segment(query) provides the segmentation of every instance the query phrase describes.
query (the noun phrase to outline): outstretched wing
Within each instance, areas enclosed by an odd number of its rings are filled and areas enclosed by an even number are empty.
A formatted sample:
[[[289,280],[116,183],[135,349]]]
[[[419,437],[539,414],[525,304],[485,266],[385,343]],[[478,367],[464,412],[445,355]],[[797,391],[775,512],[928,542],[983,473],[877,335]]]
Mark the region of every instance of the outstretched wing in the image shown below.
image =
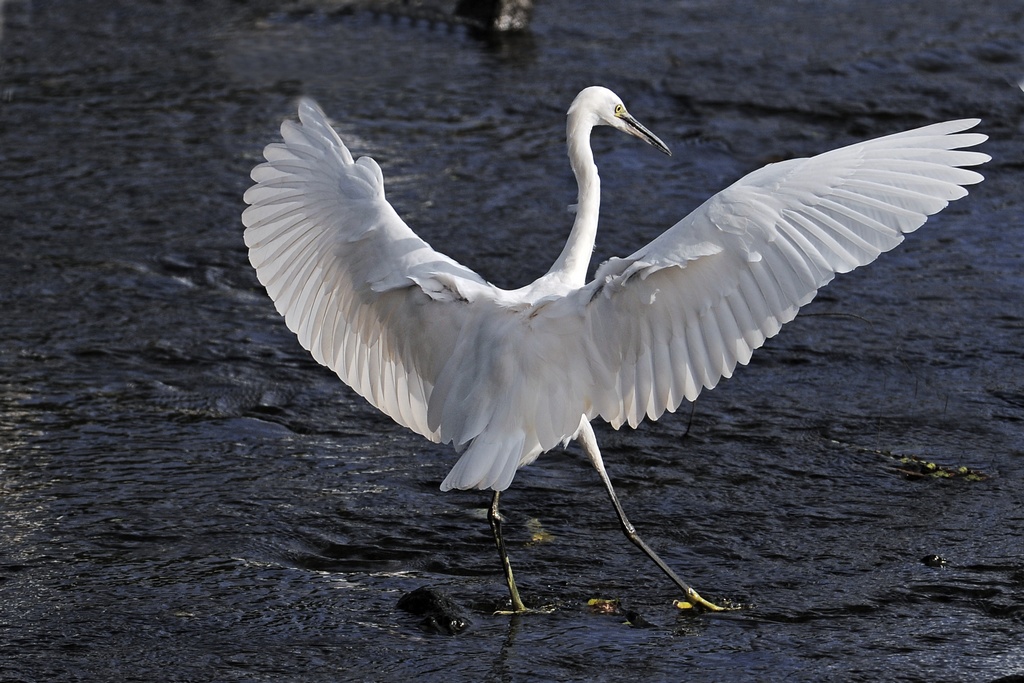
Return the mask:
[[[636,425],[645,415],[652,419],[715,386],[797,314],[834,275],[873,261],[880,253],[892,249],[936,212],[968,193],[962,186],[981,182],[981,174],[962,168],[988,162],[988,155],[958,149],[983,143],[987,136],[963,132],[979,123],[973,119],[936,124],[831,151],[815,157],[772,164],[740,179],[632,256],[603,263],[590,284],[546,308],[553,324],[564,327],[566,314],[576,311],[580,337],[585,340],[574,376],[588,417],[601,416],[615,426]]]
[[[251,263],[287,324],[313,356],[384,413],[424,436],[466,449],[441,488],[507,488],[517,468],[573,434],[581,415],[603,417],[616,426],[658,416],[727,376],[836,274],[869,262],[965,191],[961,186],[981,181],[979,174],[960,168],[989,160],[985,154],[955,150],[981,143],[985,136],[961,133],[977,121],[950,122],[860,144],[812,158],[776,164],[746,176],[632,256],[603,264],[594,282],[563,297],[547,297],[537,302],[519,301],[426,244],[401,220],[384,197],[382,171],[371,158],[354,159],[314,102],[301,101],[298,122],[282,124],[283,143],[266,147],[266,163],[254,168],[243,219]]]
[[[314,101],[305,98],[299,105],[299,123],[285,121],[280,129],[284,142],[266,146],[266,162],[251,171],[255,185],[244,194],[249,207],[242,214],[250,261],[288,326],[317,361],[335,371],[343,381],[394,420],[435,441],[441,440],[440,425],[428,423],[427,406],[433,384],[450,356],[470,308],[458,305],[485,294],[490,287],[475,273],[433,249],[406,225],[385,198],[381,169],[370,157],[354,159]]]
[[[249,206],[242,215],[251,264],[289,327],[315,359],[335,371],[343,381],[393,419],[434,441],[450,442],[463,453],[441,488],[508,488],[518,467],[573,435],[583,413],[579,397],[567,400],[550,388],[572,386],[561,373],[557,356],[569,348],[556,329],[534,329],[530,304],[483,281],[478,275],[431,248],[402,221],[384,197],[382,171],[371,158],[354,159],[315,103],[304,99],[299,106],[299,124],[287,120],[280,129],[285,142],[266,146],[264,162],[251,172],[256,184],[244,194]]]

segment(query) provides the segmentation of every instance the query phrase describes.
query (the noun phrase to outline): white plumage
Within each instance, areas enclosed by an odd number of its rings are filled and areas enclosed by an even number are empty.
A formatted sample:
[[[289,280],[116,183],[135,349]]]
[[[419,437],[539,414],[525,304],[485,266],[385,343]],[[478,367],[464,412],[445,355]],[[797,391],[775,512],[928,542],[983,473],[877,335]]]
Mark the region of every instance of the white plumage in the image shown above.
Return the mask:
[[[284,122],[282,143],[267,145],[264,162],[251,173],[257,184],[246,193],[245,240],[259,278],[303,346],[367,400],[401,424],[430,439],[467,449],[441,488],[508,488],[517,468],[577,434],[581,416],[636,426],[645,416],[654,420],[727,377],[835,276],[870,262],[893,246],[983,177],[962,167],[984,163],[988,155],[958,150],[985,141],[984,135],[961,133],[977,124],[975,119],[942,123],[845,147],[808,159],[787,160],[755,171],[715,196],[649,244],[628,257],[605,262],[589,284],[582,282],[587,262],[560,263],[536,282],[515,292],[499,289],[419,239],[386,201],[380,167],[367,156],[355,161],[318,106],[306,98],[299,106],[300,123]],[[604,88],[588,88],[573,102],[568,127],[581,194],[570,247],[589,257],[596,231],[599,182],[589,149],[590,128],[614,118],[619,99]]]
[[[983,143],[987,136],[964,132],[979,123],[974,119],[945,122],[848,146],[810,158],[773,163],[738,180],[633,255],[604,262],[590,283],[585,281],[597,229],[601,185],[589,143],[592,127],[608,124],[668,152],[664,144],[629,115],[618,96],[603,87],[582,90],[568,111],[567,133],[570,161],[580,187],[575,221],[566,245],[549,272],[521,290],[502,290],[428,245],[405,224],[385,198],[382,171],[370,157],[354,158],[312,99],[299,102],[299,123],[283,122],[283,142],[266,146],[266,162],[254,168],[242,218],[251,262],[278,309],[305,348],[363,397],[401,424],[436,442],[450,442],[463,453],[440,487],[505,490],[518,470],[547,450],[578,436],[611,492],[589,422],[598,416],[617,427],[659,417],[726,378],[837,274],[871,262],[982,178],[967,167],[986,162],[987,154],[959,149]]]

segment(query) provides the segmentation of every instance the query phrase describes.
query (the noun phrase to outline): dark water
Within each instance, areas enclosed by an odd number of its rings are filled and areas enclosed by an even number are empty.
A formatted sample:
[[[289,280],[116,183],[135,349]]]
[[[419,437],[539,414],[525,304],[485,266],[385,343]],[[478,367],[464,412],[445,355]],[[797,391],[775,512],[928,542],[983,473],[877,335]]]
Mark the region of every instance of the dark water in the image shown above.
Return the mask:
[[[779,2],[538,2],[531,35],[487,45],[456,29],[360,14],[286,13],[268,3],[7,0],[0,39],[0,222],[3,232],[0,346],[0,679],[13,681],[642,680],[881,680],[986,681],[1024,672],[1024,182],[1023,9],[1006,2]],[[597,479],[575,451],[552,453],[521,473],[503,501],[513,562],[527,602],[557,606],[551,614],[512,619],[489,613],[505,592],[484,516],[485,493],[436,491],[455,455],[389,423],[308,358],[278,318],[247,264],[238,217],[249,171],[300,93],[316,96],[354,147],[382,162],[393,203],[429,241],[503,286],[522,285],[545,270],[567,234],[575,188],[563,155],[564,110],[580,87],[610,85],[677,154],[670,159],[610,132],[594,140],[605,188],[597,258],[630,252],[729,182],[764,163],[945,118],[981,115],[989,141],[986,181],[874,265],[839,279],[731,380],[699,399],[689,432],[686,412],[630,432],[598,431],[626,509],[654,547],[707,597],[747,605],[740,612],[694,617],[672,609],[675,589],[622,538]],[[430,583],[464,604],[474,624],[458,638],[428,635],[394,605],[401,594]],[[901,455],[984,473],[984,481],[906,476]],[[641,630],[585,607],[591,597],[619,598],[655,625]],[[931,553],[948,560],[943,568],[921,563]]]

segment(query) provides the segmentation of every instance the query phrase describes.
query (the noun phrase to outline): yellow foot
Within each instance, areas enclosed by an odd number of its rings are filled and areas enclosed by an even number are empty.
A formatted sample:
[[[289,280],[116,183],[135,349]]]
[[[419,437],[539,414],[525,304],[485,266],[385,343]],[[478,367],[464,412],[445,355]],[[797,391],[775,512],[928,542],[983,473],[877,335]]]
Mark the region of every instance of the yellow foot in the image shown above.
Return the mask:
[[[687,593],[687,601],[675,601],[674,604],[678,609],[693,609],[698,605],[707,610],[715,612],[739,609],[735,607],[725,607],[717,605],[703,598],[694,590],[690,588]]]

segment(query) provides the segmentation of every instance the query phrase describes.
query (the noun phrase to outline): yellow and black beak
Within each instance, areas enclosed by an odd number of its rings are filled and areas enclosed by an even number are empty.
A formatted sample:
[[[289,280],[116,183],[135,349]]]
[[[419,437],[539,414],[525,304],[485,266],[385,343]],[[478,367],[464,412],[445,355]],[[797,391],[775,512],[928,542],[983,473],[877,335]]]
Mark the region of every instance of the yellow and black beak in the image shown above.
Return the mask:
[[[616,117],[624,123],[624,131],[641,139],[667,155],[671,157],[672,153],[665,143],[623,109],[622,111],[616,113]]]

